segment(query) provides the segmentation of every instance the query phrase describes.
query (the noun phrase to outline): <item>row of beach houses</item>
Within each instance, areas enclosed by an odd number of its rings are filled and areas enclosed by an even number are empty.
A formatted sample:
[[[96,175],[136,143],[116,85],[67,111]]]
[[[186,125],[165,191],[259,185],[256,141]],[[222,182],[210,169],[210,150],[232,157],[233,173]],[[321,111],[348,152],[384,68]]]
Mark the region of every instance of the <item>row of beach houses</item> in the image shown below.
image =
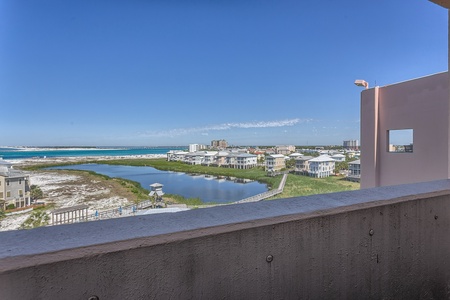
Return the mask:
[[[330,155],[324,154],[317,157],[308,156],[298,153],[293,153],[289,155],[279,154],[270,154],[265,156],[264,163],[259,165],[265,167],[266,172],[279,172],[286,168],[286,161],[291,159],[295,160],[295,173],[318,178],[323,178],[334,174],[335,166],[335,162],[345,161],[345,155],[341,154]],[[167,154],[167,161],[179,161],[193,165],[198,165],[222,167],[241,169],[250,169],[258,166],[258,155],[241,152],[219,151],[197,151],[193,152],[179,151],[169,151]],[[360,173],[360,160],[349,162],[349,169],[348,180],[359,181]]]
[[[328,177],[334,173],[335,163],[341,161],[345,161],[345,155],[339,153],[331,154],[322,154],[316,157],[309,156],[298,153],[293,153],[289,155],[279,154],[271,154],[259,152],[254,154],[241,151],[200,151],[190,152],[173,150],[167,153],[167,161],[180,161],[188,164],[195,165],[215,166],[242,169],[250,169],[259,166],[264,166],[266,171],[273,174],[283,171],[293,171],[297,174],[305,175],[318,178]],[[0,159],[0,209],[5,209],[12,204],[16,208],[25,207],[31,205],[30,188],[30,181],[29,176],[21,171],[14,169],[10,163]],[[347,179],[360,182],[360,160],[349,162],[349,169]],[[295,159],[295,170],[286,170],[286,161]]]

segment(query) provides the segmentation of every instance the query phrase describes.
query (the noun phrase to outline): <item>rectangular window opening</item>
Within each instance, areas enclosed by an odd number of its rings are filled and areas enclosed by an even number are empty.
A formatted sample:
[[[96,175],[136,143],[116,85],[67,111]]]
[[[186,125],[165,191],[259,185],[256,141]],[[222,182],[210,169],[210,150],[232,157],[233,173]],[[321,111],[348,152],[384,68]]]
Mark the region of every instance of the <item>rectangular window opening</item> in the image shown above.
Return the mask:
[[[388,147],[387,151],[391,153],[413,153],[413,129],[401,129],[399,130],[388,130],[387,139],[388,137]]]

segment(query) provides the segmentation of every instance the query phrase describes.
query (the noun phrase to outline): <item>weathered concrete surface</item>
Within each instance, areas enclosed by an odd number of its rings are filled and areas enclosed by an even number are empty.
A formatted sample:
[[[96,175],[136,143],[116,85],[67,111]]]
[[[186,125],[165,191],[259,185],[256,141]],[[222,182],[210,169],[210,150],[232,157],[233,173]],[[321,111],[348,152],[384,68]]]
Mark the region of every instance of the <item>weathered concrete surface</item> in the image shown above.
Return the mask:
[[[19,231],[0,233],[0,299],[87,299],[94,294],[101,299],[379,299],[450,299],[450,180],[432,182],[262,202],[195,210],[167,215],[151,215]]]

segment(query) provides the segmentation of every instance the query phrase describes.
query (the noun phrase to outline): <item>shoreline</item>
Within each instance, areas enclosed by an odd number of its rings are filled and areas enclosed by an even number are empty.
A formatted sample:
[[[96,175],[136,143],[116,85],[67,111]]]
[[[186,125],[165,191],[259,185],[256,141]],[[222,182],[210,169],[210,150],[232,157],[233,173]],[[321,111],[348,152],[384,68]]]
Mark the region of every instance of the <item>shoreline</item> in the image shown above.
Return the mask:
[[[109,156],[79,156],[57,157],[37,157],[18,159],[5,159],[5,161],[14,165],[26,167],[27,166],[50,163],[72,163],[81,162],[89,160],[109,160],[132,159],[154,159],[167,158],[166,154],[143,154],[141,155],[131,155]]]

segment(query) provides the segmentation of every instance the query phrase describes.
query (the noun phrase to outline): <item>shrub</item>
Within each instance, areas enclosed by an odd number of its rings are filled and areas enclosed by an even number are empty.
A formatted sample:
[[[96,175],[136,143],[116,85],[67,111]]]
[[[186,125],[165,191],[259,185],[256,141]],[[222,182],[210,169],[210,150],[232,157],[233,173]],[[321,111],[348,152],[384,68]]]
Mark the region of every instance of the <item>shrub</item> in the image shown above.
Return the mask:
[[[32,200],[40,199],[43,198],[43,193],[41,189],[36,185],[31,185],[30,190],[30,195]]]

